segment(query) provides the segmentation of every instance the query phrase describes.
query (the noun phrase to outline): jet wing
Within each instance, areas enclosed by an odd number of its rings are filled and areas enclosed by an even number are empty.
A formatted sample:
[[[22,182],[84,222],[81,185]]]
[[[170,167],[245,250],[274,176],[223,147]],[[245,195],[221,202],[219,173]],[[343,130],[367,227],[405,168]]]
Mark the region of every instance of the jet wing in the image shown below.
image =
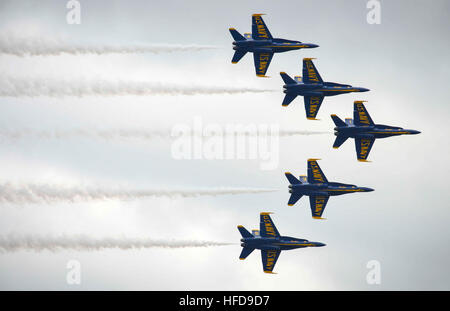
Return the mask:
[[[281,252],[281,250],[261,250],[261,255],[262,259],[263,269],[265,273],[272,273],[278,258]]]
[[[304,96],[304,100],[306,115],[307,119],[310,119],[315,120],[318,112],[320,108],[322,102],[324,98],[323,96]]]
[[[363,162],[367,161],[367,158],[374,143],[375,139],[373,136],[367,135],[365,136],[359,136],[355,137],[355,142],[357,157],[358,161],[362,161]]]
[[[324,211],[324,210],[329,198],[329,196],[325,195],[312,195],[308,198],[310,199],[310,204],[312,215],[312,217],[318,219],[322,219],[321,217]]]
[[[307,176],[309,184],[320,183],[328,183],[328,181],[326,177],[319,166],[316,160],[317,159],[308,159],[308,176]]]
[[[268,51],[266,52],[253,52],[256,75],[264,77],[267,71],[274,53]]]
[[[260,213],[260,236],[264,238],[275,238],[280,237],[280,235],[277,229],[270,216],[270,213],[269,213],[264,212]]]
[[[272,36],[261,16],[262,14],[253,14],[252,17],[252,36],[254,40],[271,40]]]
[[[302,79],[304,84],[313,83],[323,83],[323,81],[320,75],[313,62],[312,63],[312,58],[304,58],[303,61],[303,75]]]
[[[372,126],[375,124],[374,123],[371,118],[363,103],[363,101],[355,101],[354,104],[354,124],[357,126]]]

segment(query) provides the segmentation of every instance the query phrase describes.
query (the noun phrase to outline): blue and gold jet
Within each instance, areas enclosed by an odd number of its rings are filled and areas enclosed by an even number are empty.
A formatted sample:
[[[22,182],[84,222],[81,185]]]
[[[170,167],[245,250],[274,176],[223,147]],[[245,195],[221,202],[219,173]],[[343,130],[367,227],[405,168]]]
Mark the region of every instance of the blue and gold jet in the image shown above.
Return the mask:
[[[419,131],[397,127],[379,124],[375,124],[372,120],[362,101],[354,101],[353,121],[351,118],[346,118],[344,123],[339,117],[334,114],[331,117],[337,127],[334,128],[336,137],[333,148],[337,149],[350,137],[355,139],[356,152],[358,161],[364,162],[368,162],[367,159],[376,138],[384,138],[394,136],[419,134]]]
[[[307,119],[316,120],[316,116],[319,110],[325,96],[332,96],[354,92],[364,92],[369,91],[369,89],[331,82],[324,82],[312,61],[313,58],[303,58],[303,77],[297,76],[293,79],[284,72],[279,72],[285,84],[282,91],[286,94],[281,106],[287,106],[298,96],[303,96]]]
[[[302,176],[298,179],[288,172],[284,173],[290,183],[289,188],[289,193],[291,193],[288,203],[289,206],[293,206],[303,195],[309,196],[311,210],[313,219],[325,219],[321,217],[325,209],[327,203],[330,196],[334,196],[357,192],[369,192],[374,190],[374,189],[363,187],[359,187],[355,185],[333,182],[329,182],[322,171],[317,162],[318,159],[307,159],[308,171],[308,176]]]
[[[305,239],[294,238],[287,236],[281,236],[278,231],[269,214],[272,213],[262,212],[260,215],[260,230],[252,230],[252,234],[242,226],[237,227],[242,236],[241,245],[243,248],[239,258],[243,260],[251,254],[256,249],[261,250],[263,269],[265,273],[272,273],[278,258],[282,250],[289,250],[299,248],[326,246],[324,243],[316,242],[312,242]]]
[[[232,63],[234,64],[238,63],[247,52],[253,52],[256,75],[260,77],[266,77],[265,75],[272,59],[274,53],[278,53],[305,48],[314,48],[319,46],[315,44],[303,43],[299,41],[295,41],[277,38],[273,38],[269,30],[261,17],[262,14],[252,14],[252,33],[245,33],[243,37],[236,29],[230,28],[229,30],[234,40],[233,43],[233,49],[235,53],[232,59]]]

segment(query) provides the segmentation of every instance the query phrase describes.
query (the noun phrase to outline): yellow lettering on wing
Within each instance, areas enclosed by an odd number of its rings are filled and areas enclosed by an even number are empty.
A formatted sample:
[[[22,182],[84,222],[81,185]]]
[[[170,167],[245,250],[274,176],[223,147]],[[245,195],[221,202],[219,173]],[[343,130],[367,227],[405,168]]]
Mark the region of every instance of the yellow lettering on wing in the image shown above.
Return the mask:
[[[361,123],[369,125],[370,123],[368,117],[364,108],[362,104],[358,103],[356,105],[360,120]]]
[[[317,196],[315,202],[315,213],[319,215],[320,215],[323,209],[325,202],[325,197],[321,197]]]
[[[261,74],[264,74],[266,70],[270,58],[270,54],[268,53],[260,53],[259,58],[259,67],[258,69]]]
[[[276,255],[277,257],[277,252],[273,250],[268,250],[267,253],[266,270],[272,270],[275,263]]]
[[[363,139],[365,138],[361,139],[361,149],[360,154],[361,158],[365,159],[367,157],[370,145],[371,145],[371,140],[369,139]]]
[[[319,106],[320,102],[320,98],[318,97],[311,97],[310,99],[309,112],[309,116],[314,117],[317,113]]]
[[[319,80],[317,76],[316,71],[315,72],[314,67],[312,61],[308,60],[307,59],[306,64],[309,80],[313,81],[318,82]]]
[[[265,215],[264,214],[263,219],[264,223],[266,232],[268,235],[276,236],[275,230],[273,226],[269,216]]]
[[[260,16],[255,16],[255,23],[257,27],[257,32],[258,30],[259,37],[268,38],[268,35],[266,29],[262,20]]]
[[[313,175],[314,180],[317,181],[324,182],[324,180],[319,168],[316,162],[315,161],[311,161],[311,167]]]

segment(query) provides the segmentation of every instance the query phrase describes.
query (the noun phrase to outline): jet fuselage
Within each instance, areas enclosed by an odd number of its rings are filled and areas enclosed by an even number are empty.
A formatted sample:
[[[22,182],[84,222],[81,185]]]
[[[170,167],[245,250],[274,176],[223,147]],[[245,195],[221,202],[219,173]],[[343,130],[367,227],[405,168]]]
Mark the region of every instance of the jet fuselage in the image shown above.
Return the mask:
[[[404,129],[400,127],[396,127],[378,124],[371,126],[359,126],[351,125],[336,127],[334,128],[336,137],[338,135],[344,135],[353,138],[357,137],[355,136],[368,135],[372,136],[375,138],[384,138],[393,136],[406,135],[410,135],[419,134],[420,132],[415,130],[409,129]]]
[[[342,84],[331,82],[325,82],[323,83],[306,83],[287,84],[283,85],[283,92],[286,94],[293,94],[303,96],[333,96],[346,93],[355,92],[365,92],[370,90],[365,88],[359,87],[354,87],[350,85]]]
[[[249,39],[245,40],[233,41],[233,50],[238,50],[248,52],[264,52],[279,53],[293,50],[297,50],[303,48],[314,48],[319,46],[315,44],[303,43],[299,41],[288,40],[286,39],[275,38],[271,40],[259,40]]]
[[[297,193],[308,196],[312,195],[323,196],[323,195],[330,196],[334,196],[341,195],[349,193],[358,192],[369,192],[374,190],[366,187],[358,187],[355,185],[333,182],[329,182],[327,183],[316,183],[312,184],[308,183],[296,184],[289,184],[289,193]]]
[[[244,238],[240,239],[242,247],[248,247],[263,250],[289,250],[298,248],[313,247],[319,247],[326,245],[323,243],[317,242],[313,242],[303,239],[295,238],[287,236],[281,236],[278,238],[266,238],[256,236],[252,238]]]

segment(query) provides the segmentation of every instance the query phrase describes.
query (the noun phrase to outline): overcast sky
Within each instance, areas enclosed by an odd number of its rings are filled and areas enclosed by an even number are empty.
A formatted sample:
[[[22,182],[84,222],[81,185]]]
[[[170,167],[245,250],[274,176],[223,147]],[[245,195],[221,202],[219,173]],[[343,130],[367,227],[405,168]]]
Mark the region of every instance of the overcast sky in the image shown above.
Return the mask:
[[[381,25],[368,25],[366,1],[190,1],[81,1],[81,25],[67,25],[65,1],[2,1],[0,5],[1,36],[57,39],[75,45],[197,44],[214,45],[217,49],[191,52],[94,55],[22,56],[0,54],[3,88],[8,77],[52,83],[56,81],[143,81],[192,86],[270,89],[276,92],[223,95],[178,95],[55,97],[1,97],[0,132],[17,131],[130,130],[165,131],[180,123],[192,125],[195,117],[201,117],[205,124],[279,124],[280,128],[326,132],[319,135],[280,137],[279,163],[274,170],[260,170],[260,160],[174,160],[171,154],[171,138],[124,139],[69,135],[53,138],[28,135],[16,138],[2,134],[0,140],[0,183],[40,183],[58,185],[89,185],[95,187],[127,187],[131,189],[184,189],[228,187],[275,188],[276,192],[187,198],[144,198],[133,200],[104,200],[76,203],[65,202],[28,204],[0,203],[0,236],[12,233],[50,236],[83,234],[94,237],[120,236],[183,240],[209,240],[237,244],[210,248],[36,252],[29,250],[0,254],[0,289],[123,290],[449,290],[450,218],[448,185],[449,125],[449,36],[449,1],[381,1]],[[232,26],[242,33],[251,31],[251,13],[266,13],[265,21],[273,36],[318,44],[320,48],[295,51],[275,55],[267,73],[269,80],[255,77],[251,54],[236,64],[230,64],[233,53],[228,28]],[[370,92],[325,98],[318,116],[322,121],[306,121],[302,98],[298,98],[287,108],[280,107],[283,97],[280,71],[300,76],[302,57],[316,57],[315,64],[324,80],[370,88]],[[335,113],[342,118],[351,116],[355,99],[367,100],[366,106],[374,122],[419,130],[422,134],[377,140],[369,157],[371,163],[357,163],[353,141],[349,140],[338,150],[332,149],[334,125],[328,115]],[[241,224],[250,230],[259,226],[259,214],[270,211],[281,234],[327,243],[327,247],[291,250],[282,253],[275,268],[276,276],[262,273],[260,253],[255,252],[244,261],[238,259],[241,249],[236,225]],[[287,206],[288,194],[285,170],[297,175],[306,174],[306,160],[311,157],[323,159],[319,162],[328,180],[375,188],[374,192],[331,197],[322,221],[312,220],[308,200],[305,196],[293,207]],[[81,263],[82,279],[80,286],[66,284],[67,262],[73,258]],[[367,264],[372,259],[381,263],[381,285],[367,285]]]

